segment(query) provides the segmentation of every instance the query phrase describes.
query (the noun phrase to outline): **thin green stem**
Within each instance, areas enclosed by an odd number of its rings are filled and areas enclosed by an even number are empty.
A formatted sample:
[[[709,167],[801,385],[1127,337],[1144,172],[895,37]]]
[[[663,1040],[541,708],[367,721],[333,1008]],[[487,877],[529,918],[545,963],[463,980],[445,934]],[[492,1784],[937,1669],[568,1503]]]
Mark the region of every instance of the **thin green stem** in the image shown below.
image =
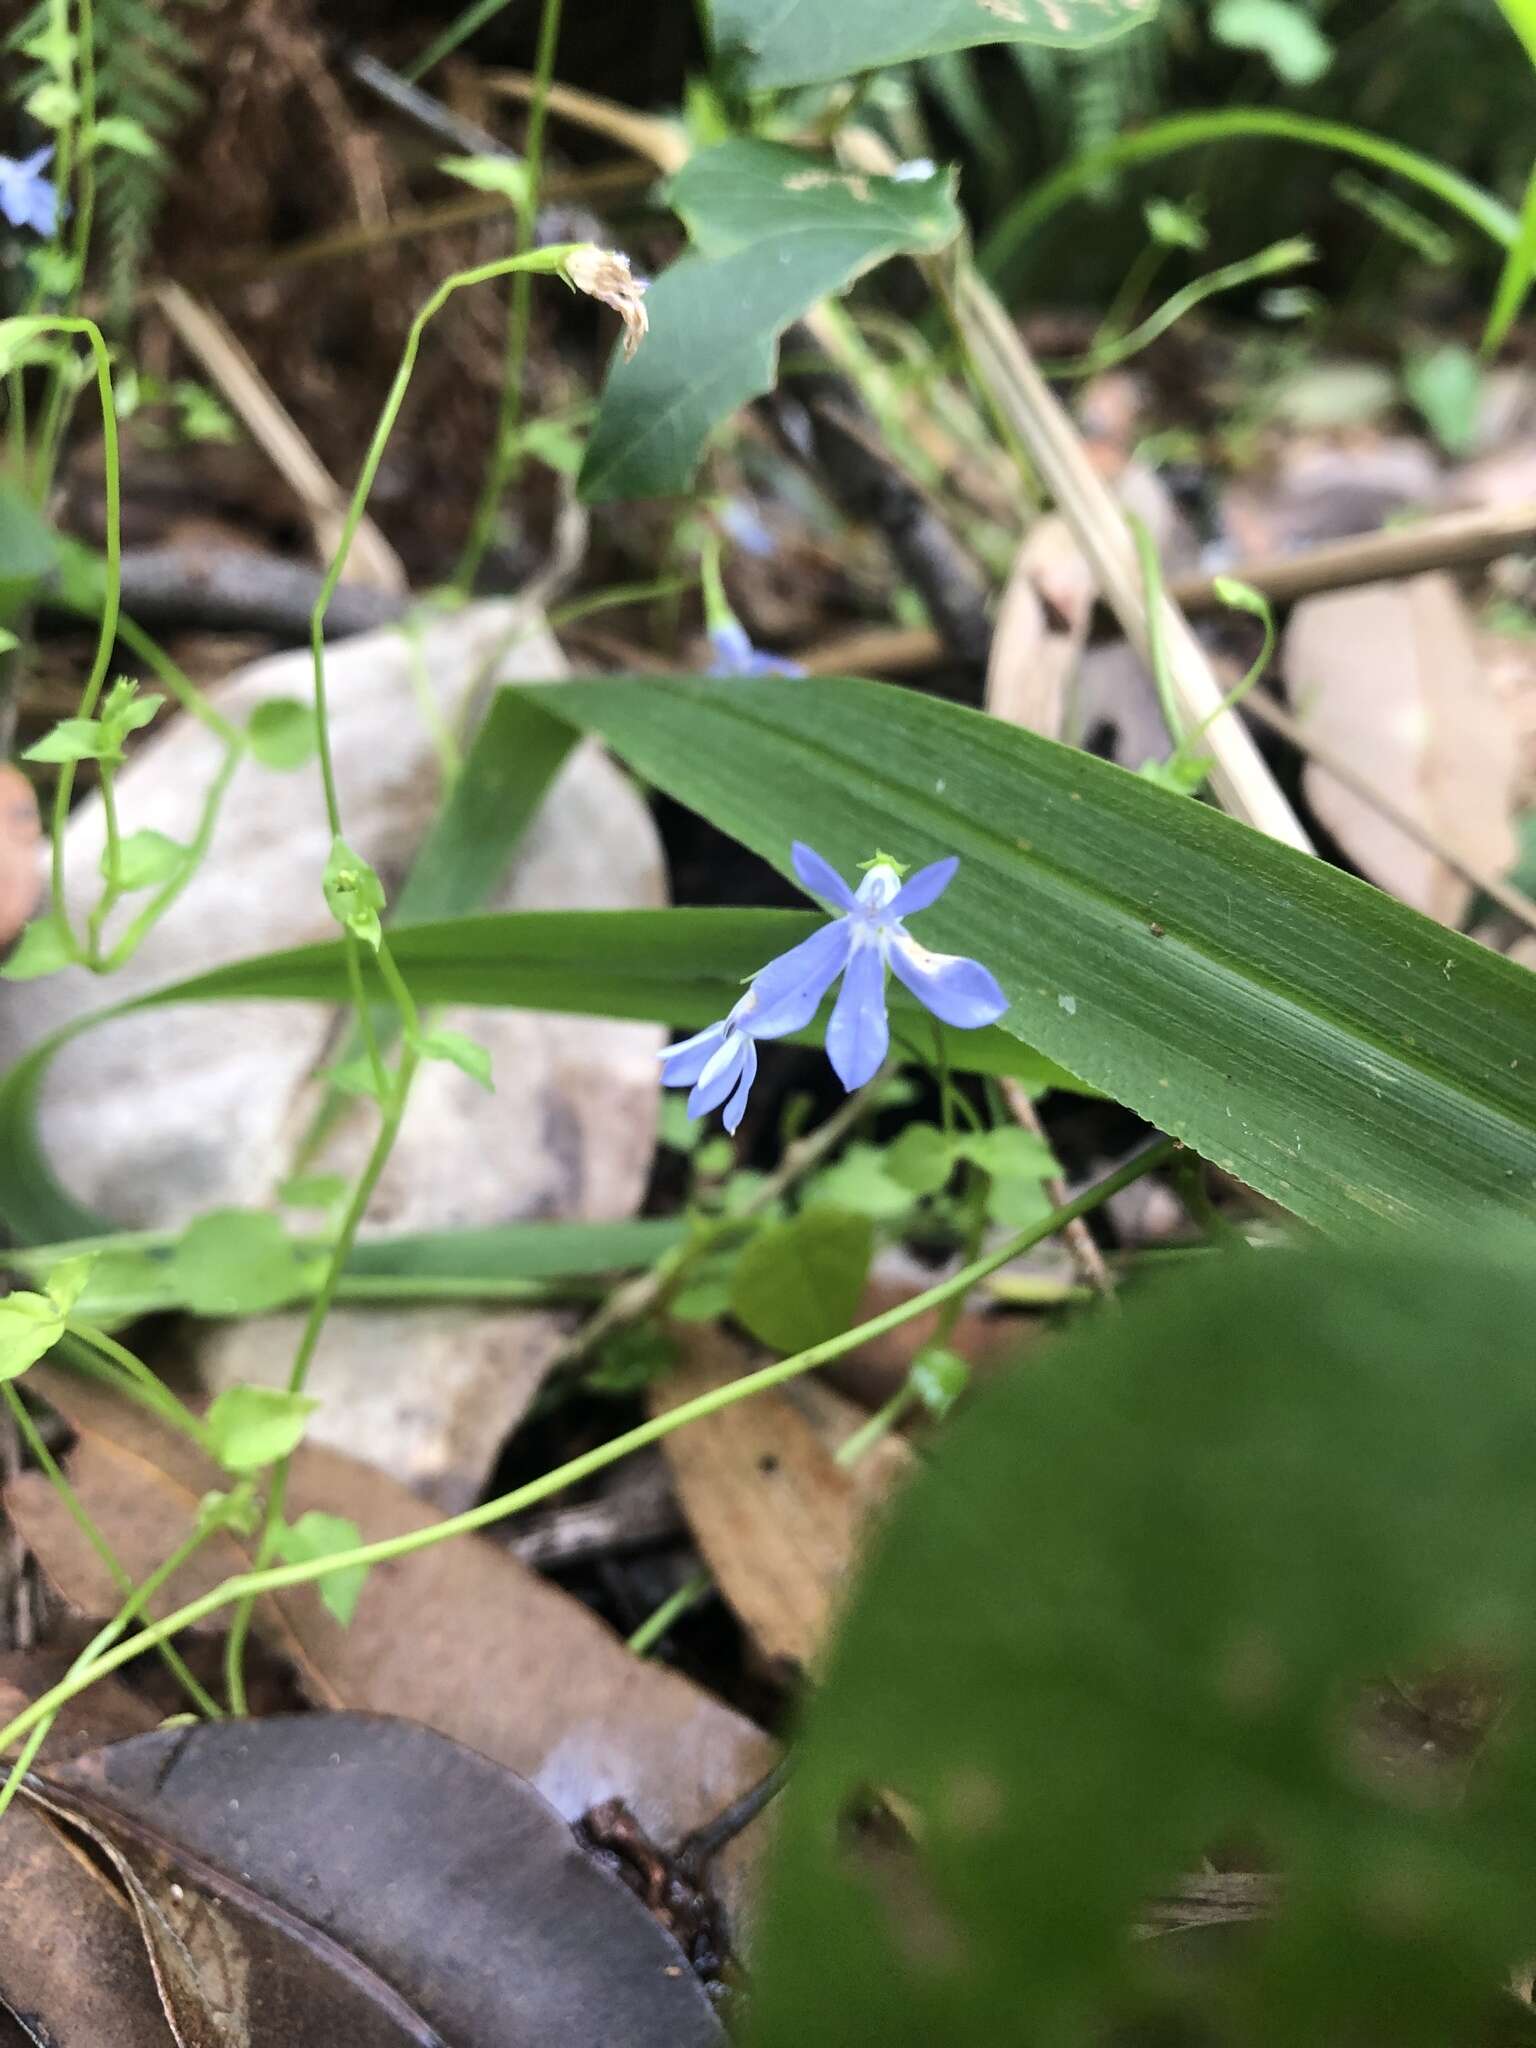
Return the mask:
[[[903,1383],[889,1399],[870,1415],[839,1448],[835,1454],[835,1463],[846,1468],[853,1465],[895,1428],[920,1398],[909,1381]]]
[[[497,428],[465,548],[453,578],[454,586],[466,593],[471,591],[493,536],[495,523],[506,491],[520,468],[522,455],[516,434],[522,419],[523,385],[532,307],[531,278],[524,272],[514,276],[510,297]],[[531,248],[535,238],[548,99],[562,19],[563,0],[543,0],[524,153],[525,180],[517,208],[516,245],[520,253]]]
[[[116,1642],[143,1607],[180,1570],[212,1532],[200,1526],[138,1586],[132,1589],[115,1617],[92,1638],[72,1664],[67,1679],[89,1685],[98,1674],[95,1668],[97,1659]],[[57,1708],[35,1723],[0,1792],[0,1819],[8,1810],[38,1750],[47,1738],[57,1714]],[[0,1743],[0,1752],[11,1746],[7,1743]]]
[[[231,747],[241,749],[245,746],[245,735],[221,714],[207,696],[175,662],[153,637],[128,616],[120,614],[116,635],[160,681],[183,709]]]
[[[419,58],[401,74],[412,83],[417,82],[508,4],[510,0],[475,0],[431,42]]]
[[[715,1583],[709,1569],[701,1569],[663,1601],[629,1637],[626,1646],[635,1656],[644,1657],[657,1645],[676,1621],[704,1598]]]
[[[374,1023],[373,1012],[364,984],[361,960],[361,943],[351,931],[344,933],[344,953],[349,983],[360,1030],[378,1098],[381,1103],[387,1100],[390,1090],[390,1078]]]
[[[72,1484],[59,1466],[14,1384],[8,1381],[0,1384],[12,1415],[30,1453],[89,1546],[94,1550],[122,1593],[132,1590],[133,1579],[85,1508]],[[159,1645],[163,1661],[201,1713],[216,1719],[222,1710],[201,1685],[172,1644]]]
[[[87,964],[97,969],[102,965],[100,950],[102,931],[106,920],[121,897],[121,839],[115,789],[115,768],[112,762],[104,760],[100,765],[100,791],[105,831],[104,887],[96,904],[89,914],[86,929]]]
[[[1172,1158],[1180,1148],[1172,1138],[1154,1140],[1115,1171],[969,1267],[902,1304],[814,1347],[712,1390],[651,1419],[505,1495],[430,1526],[332,1556],[239,1574],[102,1655],[91,1675],[103,1675],[228,1606],[318,1581],[335,1570],[382,1564],[455,1537],[496,1525],[686,1426],[827,1363],[970,1289],[1002,1266]],[[42,1720],[85,1690],[91,1678],[62,1680],[0,1730],[0,1751],[22,1738]]]
[[[329,729],[325,676],[324,621],[341,578],[411,379],[426,326],[456,291],[523,271],[542,274],[559,273],[575,245],[567,244],[526,252],[454,273],[435,289],[413,319],[395,377],[377,423],[349,507],[336,550],[311,613],[310,627],[320,764],[328,819],[333,836],[343,836]]]
[[[144,909],[136,915],[106,959],[103,969],[111,973],[131,957],[149,930],[161,919],[194,878],[211,844],[225,792],[245,753],[244,739],[236,732],[219,770],[207,790],[197,831],[179,871],[151,895]]]
[[[127,1392],[205,1450],[206,1435],[198,1421],[152,1370],[115,1339],[95,1325],[70,1317],[67,1326],[69,1335],[84,1342],[117,1367]]]
[[[377,949],[376,963],[382,980],[397,1008],[406,1034],[408,1038],[419,1038],[421,1031],[421,1020],[417,1006],[390,952],[388,940],[384,938]]]
[[[95,657],[77,714],[85,719],[93,715],[111,663],[119,621],[121,572],[120,457],[110,358],[103,335],[94,321],[80,317],[53,318],[40,315],[23,323],[36,331],[84,335],[91,349],[102,416],[106,529],[105,550],[105,588]],[[51,822],[52,846],[52,915],[73,956],[78,952],[69,924],[64,892],[64,844],[76,763],[63,763],[55,789]]]
[[[397,1136],[420,1057],[408,1044],[403,1051],[393,1094],[386,1099],[373,1149],[352,1191],[321,1284],[310,1307],[290,1371],[288,1392],[302,1395],[326,1319],[335,1300],[342,1273]],[[231,1713],[242,1714],[248,1711],[244,1675],[244,1656],[255,1600],[254,1595],[239,1602],[226,1645],[226,1689]],[[272,1553],[284,1516],[290,1460],[285,1458],[273,1467],[256,1559],[258,1573]]]

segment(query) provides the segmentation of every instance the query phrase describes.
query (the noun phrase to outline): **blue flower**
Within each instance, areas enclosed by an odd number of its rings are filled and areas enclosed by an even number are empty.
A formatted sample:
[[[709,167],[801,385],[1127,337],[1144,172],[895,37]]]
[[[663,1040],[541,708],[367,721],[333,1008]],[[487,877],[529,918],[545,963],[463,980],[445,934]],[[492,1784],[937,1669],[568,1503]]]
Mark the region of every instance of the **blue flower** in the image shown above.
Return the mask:
[[[44,171],[53,155],[53,146],[46,146],[27,159],[17,160],[0,155],[0,212],[15,228],[29,228],[47,239],[53,235],[56,217],[56,194]]]
[[[708,635],[715,657],[708,673],[717,677],[759,676],[765,675],[803,676],[806,670],[802,666],[788,659],[772,655],[755,648],[744,628],[733,618],[710,628]]]
[[[849,1092],[866,1084],[878,1070],[890,1046],[885,987],[888,968],[940,1022],[970,1030],[995,1022],[1009,1006],[992,973],[973,959],[930,952],[906,931],[904,918],[931,906],[948,886],[960,864],[955,856],[933,863],[903,882],[894,864],[880,858],[870,865],[856,893],[814,850],[797,841],[792,849],[795,872],[808,892],[828,900],[843,913],[798,946],[763,967],[726,1018],[663,1052],[662,1084],[691,1087],[687,1113],[696,1119],[723,1105],[725,1129],[735,1132],[757,1071],[757,1040],[781,1037],[805,1028],[839,975],[843,981],[827,1028],[826,1049],[834,1069]]]

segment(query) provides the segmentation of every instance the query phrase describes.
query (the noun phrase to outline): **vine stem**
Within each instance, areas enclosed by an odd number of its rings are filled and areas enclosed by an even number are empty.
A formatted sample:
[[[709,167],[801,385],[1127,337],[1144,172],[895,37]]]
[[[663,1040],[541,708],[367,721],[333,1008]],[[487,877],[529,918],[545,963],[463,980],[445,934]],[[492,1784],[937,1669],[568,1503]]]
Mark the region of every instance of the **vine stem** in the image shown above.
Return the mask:
[[[400,1128],[420,1056],[408,1044],[402,1054],[393,1090],[368,1159],[354,1187],[333,1247],[326,1273],[310,1307],[290,1371],[288,1392],[295,1395],[303,1392],[323,1328],[335,1298],[343,1270]],[[226,1692],[231,1713],[244,1714],[247,1710],[244,1659],[256,1594],[241,1596],[226,1644],[225,1667]],[[273,1466],[255,1563],[258,1575],[272,1554],[283,1520],[292,1454]]]
[[[91,348],[102,418],[105,513],[105,588],[95,656],[77,716],[92,717],[110,666],[118,631],[121,580],[120,455],[110,358],[101,329],[89,318],[36,316],[19,322],[33,331],[83,335]],[[51,819],[52,852],[51,865],[52,915],[74,958],[79,956],[69,925],[64,893],[64,840],[75,776],[75,762],[64,762],[56,784]]]
[[[335,1571],[385,1563],[457,1536],[484,1529],[525,1510],[679,1429],[829,1362],[966,1291],[1028,1249],[1172,1158],[1182,1148],[1170,1137],[1152,1141],[1119,1168],[988,1255],[912,1299],[822,1343],[699,1396],[624,1433],[507,1494],[431,1526],[319,1559],[240,1574],[103,1653],[85,1675],[72,1673],[0,1729],[0,1750],[7,1749],[102,1676],[230,1605],[314,1582]]]
[[[455,587],[466,594],[471,590],[490,543],[501,500],[519,465],[515,439],[522,415],[522,393],[532,306],[531,277],[514,275],[509,307],[502,381],[496,433],[464,551],[453,579]],[[535,236],[548,102],[564,0],[543,0],[524,156],[525,183],[517,206],[517,247],[520,253],[530,249]]]
[[[80,1679],[87,1686],[97,1674],[96,1660],[115,1643],[145,1604],[176,1574],[212,1533],[208,1526],[200,1526],[138,1586],[131,1589],[117,1615],[95,1635],[72,1664],[67,1679]],[[7,1812],[35,1756],[50,1733],[58,1711],[56,1707],[35,1722],[0,1791],[0,1818]],[[0,1752],[10,1747],[9,1743],[0,1743]]]
[[[344,570],[387,446],[409,386],[426,326],[456,291],[519,272],[544,274],[559,273],[577,244],[565,244],[524,252],[451,274],[431,294],[412,320],[397,372],[375,428],[336,548],[310,617],[310,637],[313,662],[320,765],[328,819],[333,836],[341,837],[341,823],[328,721],[325,675],[324,621]]]
[[[121,1593],[129,1594],[135,1583],[98,1526],[93,1521],[48,1446],[13,1382],[5,1381],[0,1386],[21,1435],[36,1462],[84,1538],[99,1557]],[[222,1710],[197,1680],[177,1650],[169,1643],[160,1645],[161,1657],[199,1711],[212,1718],[220,1718]]]

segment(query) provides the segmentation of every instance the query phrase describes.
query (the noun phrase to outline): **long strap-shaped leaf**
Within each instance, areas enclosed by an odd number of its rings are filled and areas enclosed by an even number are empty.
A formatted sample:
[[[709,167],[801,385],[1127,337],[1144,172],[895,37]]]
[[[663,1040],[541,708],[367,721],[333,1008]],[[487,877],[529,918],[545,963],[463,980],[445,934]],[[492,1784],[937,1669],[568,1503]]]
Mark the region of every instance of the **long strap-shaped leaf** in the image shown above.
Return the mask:
[[[757,967],[807,936],[818,920],[801,912],[661,910],[590,912],[514,912],[400,926],[391,940],[394,957],[420,1003],[456,1003],[663,1021],[691,1029],[724,1015]],[[36,1121],[38,1099],[52,1058],[66,1041],[118,1015],[183,1002],[258,999],[346,1003],[349,990],[341,944],[320,944],[236,962],[87,1017],[32,1049],[0,1081],[0,1215],[18,1242],[32,1244],[107,1235],[115,1226],[78,1205],[58,1183],[40,1147]],[[1073,1077],[999,1030],[948,1034],[949,1063],[960,1069],[1015,1075],[1033,1088],[1073,1084]],[[531,745],[549,745],[553,722],[517,688],[499,698],[499,719],[522,718]],[[895,1013],[896,1029],[926,1055],[933,1044],[928,1019],[910,1004]],[[355,1270],[381,1270],[364,1257]]]
[[[846,872],[880,848],[913,862],[959,853],[960,878],[917,927],[924,944],[983,957],[1012,1000],[1003,1026],[1317,1225],[1378,1229],[1419,1220],[1459,1233],[1490,1207],[1536,1215],[1536,978],[1356,881],[1192,801],[1171,796],[1118,768],[962,708],[868,681],[707,681],[653,678],[522,692],[524,705],[598,733],[640,773],[784,870],[793,838],[805,839]]]

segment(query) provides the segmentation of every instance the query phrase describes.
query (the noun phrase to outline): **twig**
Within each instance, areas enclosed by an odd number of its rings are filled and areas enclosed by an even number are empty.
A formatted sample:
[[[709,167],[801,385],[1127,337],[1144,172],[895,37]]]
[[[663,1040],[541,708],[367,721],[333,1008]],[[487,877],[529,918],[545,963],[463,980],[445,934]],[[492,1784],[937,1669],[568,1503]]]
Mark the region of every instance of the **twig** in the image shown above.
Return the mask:
[[[1511,507],[1501,506],[1428,518],[1410,525],[1351,537],[1290,555],[1262,557],[1235,564],[1226,574],[1254,586],[1275,603],[1288,602],[1305,595],[1417,574],[1429,570],[1482,564],[1536,542],[1536,502]],[[1211,610],[1221,605],[1213,577],[1202,574],[1170,579],[1169,592],[1188,610]]]
[[[194,355],[302,503],[322,557],[333,556],[347,518],[347,499],[233,333],[210,306],[193,298],[180,284],[166,283],[157,288],[155,300],[180,341]],[[348,557],[354,581],[386,592],[402,593],[409,583],[398,557],[373,522],[365,516],[359,523]]]
[[[847,514],[878,529],[903,573],[923,597],[945,649],[960,660],[977,667],[984,666],[991,638],[987,581],[917,483],[884,447],[876,422],[851,384],[839,372],[802,368],[781,378],[781,391],[800,402],[811,425],[815,462]],[[789,336],[787,352],[797,357],[816,353],[815,343],[803,329]]]
[[[1115,1282],[1085,1219],[1077,1216],[1065,1226],[1062,1235],[1086,1283],[1107,1298],[1115,1292]],[[1048,1141],[1032,1099],[1022,1085],[1013,1077],[1001,1076],[1000,1087],[1010,1112],[1021,1126],[1043,1142]],[[1069,1200],[1069,1191],[1064,1177],[1054,1176],[1044,1180],[1043,1187],[1051,1208],[1063,1208]]]
[[[320,572],[301,563],[241,549],[167,547],[125,551],[122,567],[123,606],[129,615],[148,627],[263,633],[295,646],[308,640],[311,613],[323,580]],[[400,618],[408,606],[405,597],[349,582],[338,588],[326,621],[329,636],[337,638],[374,629]],[[46,589],[38,601],[52,609]]]
[[[1375,786],[1347,758],[1313,736],[1265,691],[1254,689],[1244,700],[1244,709],[1318,765],[1434,857],[1532,931],[1536,933],[1536,902],[1505,880],[1472,864]]]
[[[1359,535],[1287,555],[1257,557],[1233,563],[1222,575],[1251,585],[1277,604],[1325,591],[1350,588],[1434,570],[1475,566],[1536,544],[1536,502],[1422,519],[1409,526]],[[946,648],[937,634],[926,628],[877,628],[843,635],[820,643],[799,657],[813,673],[916,673],[943,659]],[[1169,578],[1167,592],[1188,613],[1222,609],[1216,576],[1200,571]]]
[[[418,85],[412,84],[368,52],[356,52],[347,59],[347,69],[361,85],[421,128],[455,150],[470,156],[487,155],[519,161],[518,153],[482,127],[455,112]]]

